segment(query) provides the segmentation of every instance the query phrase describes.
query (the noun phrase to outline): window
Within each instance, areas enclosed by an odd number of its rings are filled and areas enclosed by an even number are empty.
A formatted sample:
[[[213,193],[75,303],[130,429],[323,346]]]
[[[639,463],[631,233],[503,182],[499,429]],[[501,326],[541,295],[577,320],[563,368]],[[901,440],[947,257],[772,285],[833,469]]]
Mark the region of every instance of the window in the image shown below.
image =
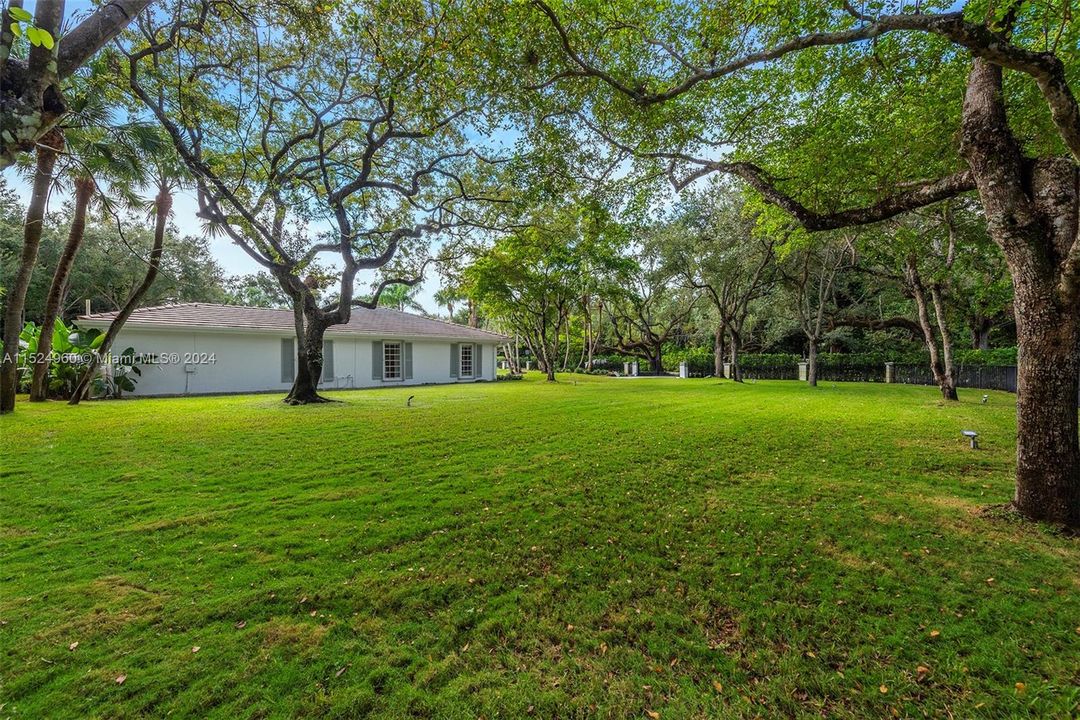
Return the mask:
[[[383,342],[383,380],[402,380],[402,344],[399,342]]]
[[[474,346],[471,344],[462,344],[460,347],[460,373],[461,377],[473,377],[473,354]]]

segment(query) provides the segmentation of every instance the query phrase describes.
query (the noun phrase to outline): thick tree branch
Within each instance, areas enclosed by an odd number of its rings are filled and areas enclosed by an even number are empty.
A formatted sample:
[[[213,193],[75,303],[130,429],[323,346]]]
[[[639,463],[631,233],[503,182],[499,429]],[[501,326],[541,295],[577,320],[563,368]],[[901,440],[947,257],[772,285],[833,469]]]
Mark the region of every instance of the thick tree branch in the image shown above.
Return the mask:
[[[534,5],[546,16],[557,34],[562,49],[573,67],[559,77],[587,77],[599,80],[643,107],[662,103],[690,91],[700,84],[726,76],[755,65],[779,59],[789,54],[815,47],[837,46],[867,41],[887,33],[901,31],[922,32],[939,35],[966,49],[973,55],[997,65],[1027,74],[1035,80],[1049,108],[1056,127],[1075,160],[1080,161],[1080,106],[1066,79],[1064,63],[1052,52],[1034,52],[1015,45],[989,27],[968,22],[961,13],[888,15],[877,17],[862,15],[848,5],[848,13],[865,24],[852,29],[807,34],[769,48],[747,54],[724,63],[695,70],[659,92],[648,92],[642,82],[628,83],[590,62],[574,47],[567,29],[553,9],[543,0],[532,0]],[[672,59],[684,68],[687,64],[679,56]]]
[[[63,37],[58,50],[57,68],[58,76],[62,79],[69,76],[107,43],[119,34],[132,20],[155,0],[109,0]]]

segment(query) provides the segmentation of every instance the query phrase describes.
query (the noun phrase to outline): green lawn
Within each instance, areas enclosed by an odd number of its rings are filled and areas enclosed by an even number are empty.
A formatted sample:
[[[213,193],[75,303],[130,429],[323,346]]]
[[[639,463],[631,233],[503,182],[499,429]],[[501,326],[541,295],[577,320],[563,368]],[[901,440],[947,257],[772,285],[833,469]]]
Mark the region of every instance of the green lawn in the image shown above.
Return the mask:
[[[1012,397],[961,390],[961,404],[942,407],[933,388],[768,382],[738,386],[713,380],[618,380],[572,377],[551,385],[527,382],[337,393],[343,404],[291,409],[268,395],[20,407],[0,422],[0,717],[425,717],[440,718],[993,717],[1071,717],[1080,711],[1080,541],[982,509],[1010,499],[1014,431]],[[983,450],[971,451],[959,433],[968,427],[980,431]]]

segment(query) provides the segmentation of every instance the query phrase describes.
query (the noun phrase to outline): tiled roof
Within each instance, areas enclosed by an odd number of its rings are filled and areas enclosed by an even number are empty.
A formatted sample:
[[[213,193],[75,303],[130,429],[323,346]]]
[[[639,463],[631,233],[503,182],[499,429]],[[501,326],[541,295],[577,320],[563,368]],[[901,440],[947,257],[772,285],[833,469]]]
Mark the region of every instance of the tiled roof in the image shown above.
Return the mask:
[[[143,327],[186,329],[233,329],[255,331],[294,332],[293,311],[285,310],[200,303],[185,303],[142,308],[133,312],[126,323],[126,327]],[[327,331],[328,336],[350,334],[383,337],[458,339],[486,342],[502,342],[506,337],[492,332],[385,308],[370,309],[354,308],[348,324],[331,326]],[[79,316],[78,321],[89,326],[106,325],[116,316],[116,311]]]

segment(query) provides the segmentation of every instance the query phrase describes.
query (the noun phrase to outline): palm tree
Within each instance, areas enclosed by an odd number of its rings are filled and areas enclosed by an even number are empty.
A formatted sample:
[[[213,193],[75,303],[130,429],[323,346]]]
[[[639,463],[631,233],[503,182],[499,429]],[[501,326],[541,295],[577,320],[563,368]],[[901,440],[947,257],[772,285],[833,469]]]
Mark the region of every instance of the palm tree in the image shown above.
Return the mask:
[[[72,267],[83,242],[87,212],[102,181],[108,181],[111,192],[131,206],[137,201],[130,189],[144,183],[147,177],[145,158],[161,152],[166,143],[154,127],[142,122],[111,123],[112,114],[103,94],[83,92],[74,102],[64,130],[66,142],[65,169],[72,182],[74,207],[68,238],[55,269],[46,301],[38,350],[33,365],[30,401],[47,400],[49,361],[55,324],[65,304],[68,282]],[[113,199],[101,193],[98,200],[105,210],[112,211]]]
[[[455,304],[461,300],[463,296],[459,289],[455,287],[443,287],[433,295],[435,302],[447,308],[449,316],[452,322],[454,316]]]
[[[129,317],[139,305],[158,275],[168,220],[171,214],[174,192],[186,176],[183,167],[170,146],[168,151],[162,150],[154,159],[154,174],[157,193],[153,200],[147,203],[148,215],[154,218],[155,226],[153,245],[147,261],[147,269],[142,281],[132,292],[125,303],[111,323],[102,342],[72,393],[69,404],[76,406],[85,395],[103,359],[108,357],[113,343]]]
[[[394,284],[386,287],[379,297],[379,305],[403,311],[408,308],[419,312],[423,312],[423,306],[415,299],[420,289],[418,285]]]

